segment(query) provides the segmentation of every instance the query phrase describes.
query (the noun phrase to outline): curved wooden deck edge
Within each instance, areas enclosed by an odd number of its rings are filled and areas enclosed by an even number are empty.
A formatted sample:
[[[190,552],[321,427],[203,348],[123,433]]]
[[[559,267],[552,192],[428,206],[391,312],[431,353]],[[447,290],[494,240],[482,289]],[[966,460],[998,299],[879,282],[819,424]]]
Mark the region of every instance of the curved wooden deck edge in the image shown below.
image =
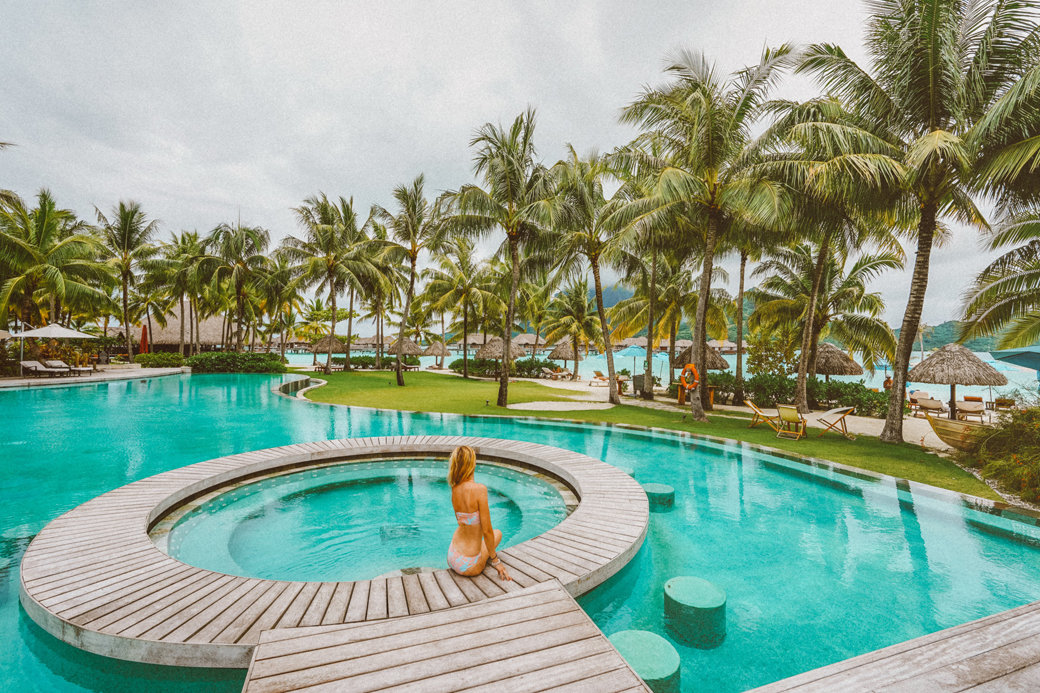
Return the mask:
[[[628,563],[643,544],[649,524],[649,503],[640,485],[620,469],[581,454],[528,442],[455,436],[400,436],[319,441],[238,454],[197,463],[128,484],[87,502],[53,520],[34,538],[21,561],[20,601],[29,616],[52,635],[72,645],[96,654],[145,663],[196,667],[245,668],[261,633],[268,629],[334,625],[378,620],[453,608],[556,579],[575,597],[601,584]],[[573,513],[545,534],[500,551],[516,582],[502,582],[490,567],[476,578],[462,578],[447,571],[342,583],[285,582],[225,575],[185,565],[159,550],[148,535],[149,527],[186,500],[230,483],[282,469],[379,457],[424,454],[445,455],[460,443],[476,447],[481,457],[516,463],[555,476],[572,488],[580,501]]]

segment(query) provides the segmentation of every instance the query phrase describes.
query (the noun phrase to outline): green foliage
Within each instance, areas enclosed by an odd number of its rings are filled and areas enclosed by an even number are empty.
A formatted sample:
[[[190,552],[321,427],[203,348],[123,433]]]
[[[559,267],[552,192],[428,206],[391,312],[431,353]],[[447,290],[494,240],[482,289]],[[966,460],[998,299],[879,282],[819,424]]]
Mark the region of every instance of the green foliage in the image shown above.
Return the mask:
[[[173,352],[156,352],[152,353],[139,354],[134,358],[134,362],[145,368],[168,368],[181,367],[184,363],[185,359],[181,354]]]
[[[746,366],[748,373],[755,375],[764,375],[768,374],[784,377],[797,369],[796,344],[796,336],[789,326],[785,326],[770,330],[754,330],[747,337]]]
[[[497,375],[500,371],[499,362],[491,359],[474,359],[472,358],[468,360],[468,369],[470,375],[480,377],[492,377]],[[464,359],[458,358],[449,363],[449,369],[457,373],[463,373]]]
[[[548,368],[554,371],[557,366],[554,362],[532,356],[524,359],[519,359],[514,362],[510,373],[518,377],[536,378],[541,376],[541,368]]]
[[[207,352],[190,357],[185,361],[185,365],[190,366],[194,373],[285,373],[287,369],[278,354],[223,352]]]
[[[888,394],[884,392],[876,392],[865,386],[863,382],[827,381],[816,379],[807,379],[807,390],[810,406],[818,409],[852,406],[856,408],[855,415],[860,416],[883,418],[887,410]],[[744,396],[763,408],[777,404],[794,402],[795,379],[775,374],[765,373],[744,379]],[[727,372],[713,373],[709,377],[709,386],[715,387],[715,402],[728,402],[735,392],[735,374]],[[677,395],[677,387],[674,383],[670,388],[670,396],[674,399]]]
[[[533,357],[519,359],[513,362],[510,371],[510,375],[516,377],[534,378],[540,377],[542,368],[555,369],[559,366],[554,362]],[[498,361],[489,359],[471,359],[469,361],[469,373],[474,376],[481,377],[494,377],[500,374],[500,366]],[[449,363],[448,368],[457,373],[462,373],[464,361],[461,357]]]
[[[363,369],[375,367],[376,359],[375,355],[362,354],[352,355],[350,360],[352,369]],[[403,356],[402,361],[405,365],[414,366],[420,365],[420,361],[419,357],[413,356]],[[382,365],[384,369],[393,369],[395,364],[393,355],[383,356]],[[332,363],[336,365],[345,365],[346,358],[333,356]]]
[[[1019,495],[1028,502],[1040,502],[1040,407],[1033,407],[1022,410],[1013,410],[1002,415],[993,427],[982,430],[975,436],[964,458],[969,466],[979,469],[984,477],[998,481],[1010,491]]]

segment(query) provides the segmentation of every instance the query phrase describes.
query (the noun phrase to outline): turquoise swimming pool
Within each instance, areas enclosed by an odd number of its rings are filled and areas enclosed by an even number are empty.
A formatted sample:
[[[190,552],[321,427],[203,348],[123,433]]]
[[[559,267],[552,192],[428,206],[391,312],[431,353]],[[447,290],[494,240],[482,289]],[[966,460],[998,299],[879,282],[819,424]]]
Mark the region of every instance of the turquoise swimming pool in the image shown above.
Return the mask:
[[[0,482],[5,494],[0,510],[0,634],[7,648],[0,664],[0,689],[77,690],[239,690],[244,673],[139,666],[86,654],[52,638],[33,625],[17,605],[18,560],[33,535],[56,515],[107,490],[155,473],[225,454],[311,440],[354,436],[444,434],[522,439],[567,448],[635,470],[637,480],[667,483],[677,490],[674,509],[652,515],[647,542],[627,568],[579,601],[605,633],[636,627],[666,635],[661,612],[662,584],[675,575],[700,575],[724,587],[729,595],[728,636],[717,650],[695,650],[679,645],[685,686],[726,691],[740,690],[982,616],[1040,599],[1040,530],[936,497],[920,487],[817,470],[737,446],[615,428],[522,420],[381,412],[302,403],[272,394],[270,375],[172,377],[65,388],[1,392]]]
[[[455,528],[450,522],[451,510],[443,503],[450,495],[447,460],[398,459],[391,461],[360,462],[328,466],[273,476],[225,490],[182,515],[165,536],[168,555],[190,565],[227,574],[273,580],[330,582],[364,580],[403,569],[424,568],[447,568],[446,553]],[[488,506],[505,544],[517,544],[546,532],[567,517],[563,497],[549,481],[502,466],[479,463],[474,478],[488,487]]]

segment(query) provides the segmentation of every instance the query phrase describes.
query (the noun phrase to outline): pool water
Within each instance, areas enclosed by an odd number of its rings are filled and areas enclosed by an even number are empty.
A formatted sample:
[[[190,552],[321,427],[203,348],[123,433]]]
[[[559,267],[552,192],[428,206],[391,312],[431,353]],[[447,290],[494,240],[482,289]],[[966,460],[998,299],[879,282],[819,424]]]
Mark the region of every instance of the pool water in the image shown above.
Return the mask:
[[[663,434],[604,427],[529,420],[352,409],[294,401],[269,391],[283,376],[245,375],[198,375],[48,389],[0,392],[0,489],[0,639],[6,646],[0,665],[0,689],[61,691],[184,690],[238,691],[245,673],[136,665],[90,655],[62,643],[35,627],[17,605],[18,563],[30,539],[53,517],[103,492],[156,473],[219,456],[299,442],[356,436],[444,434],[519,439],[565,448],[633,470],[638,481],[667,483],[677,489],[674,509],[652,514],[646,543],[627,568],[578,601],[606,634],[635,627],[668,636],[661,618],[663,583],[675,575],[693,575],[713,581],[728,592],[728,636],[718,649],[700,651],[679,646],[684,688],[737,691],[1040,599],[1040,538],[1037,527],[988,515],[965,505],[933,497],[926,488],[818,471],[742,447]]]
[[[291,581],[342,581],[363,580],[406,568],[447,568],[446,553],[455,528],[447,479],[448,461],[425,459],[348,463],[283,474],[239,486],[202,503],[177,520],[168,535],[168,552],[173,558],[197,567],[238,576]],[[479,464],[474,478],[488,487],[488,502],[493,526],[502,531],[504,544],[516,544],[543,533],[561,522],[567,514],[563,498],[548,480],[497,465]]]

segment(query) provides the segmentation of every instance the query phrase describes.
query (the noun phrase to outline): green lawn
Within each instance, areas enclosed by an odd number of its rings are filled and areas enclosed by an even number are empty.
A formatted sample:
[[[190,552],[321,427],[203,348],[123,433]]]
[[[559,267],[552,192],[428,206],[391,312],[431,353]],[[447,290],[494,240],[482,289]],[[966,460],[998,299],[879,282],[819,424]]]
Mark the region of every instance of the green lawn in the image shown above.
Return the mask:
[[[949,461],[912,444],[890,445],[865,435],[849,441],[832,434],[817,438],[818,430],[811,427],[809,437],[800,441],[780,440],[765,426],[747,429],[747,419],[727,415],[711,416],[708,424],[692,422],[680,411],[659,411],[628,405],[598,411],[536,412],[510,411],[496,407],[497,382],[482,380],[465,380],[454,376],[427,372],[412,372],[405,375],[406,387],[397,388],[393,373],[367,371],[326,375],[328,385],[309,391],[305,396],[316,402],[401,410],[502,416],[527,415],[594,422],[621,423],[678,430],[759,444],[807,456],[819,458],[994,500],[1001,500],[989,487]],[[510,384],[510,403],[569,400],[568,391],[524,381]]]

